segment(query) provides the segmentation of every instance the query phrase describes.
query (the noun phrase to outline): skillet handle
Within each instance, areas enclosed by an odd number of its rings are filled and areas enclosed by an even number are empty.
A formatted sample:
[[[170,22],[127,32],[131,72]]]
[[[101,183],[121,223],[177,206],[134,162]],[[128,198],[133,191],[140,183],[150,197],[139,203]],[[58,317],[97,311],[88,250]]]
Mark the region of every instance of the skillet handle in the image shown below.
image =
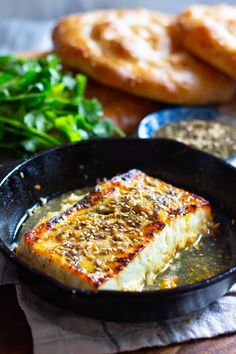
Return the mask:
[[[235,154],[231,156],[225,160],[225,161],[234,167],[236,167],[236,154]]]

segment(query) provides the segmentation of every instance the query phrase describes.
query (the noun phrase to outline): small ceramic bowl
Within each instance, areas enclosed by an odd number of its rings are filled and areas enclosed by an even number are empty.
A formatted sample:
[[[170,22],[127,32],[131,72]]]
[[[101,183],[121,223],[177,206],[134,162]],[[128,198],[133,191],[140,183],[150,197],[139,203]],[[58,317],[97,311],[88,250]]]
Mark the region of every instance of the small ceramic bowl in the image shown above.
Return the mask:
[[[222,112],[214,108],[208,107],[176,107],[162,110],[152,113],[143,118],[138,127],[137,132],[137,136],[141,138],[152,138],[155,132],[159,130],[161,126],[172,123],[184,120],[191,120],[195,119],[208,120],[212,120],[219,121],[223,123],[227,123],[236,124],[236,118],[234,115]]]
[[[232,114],[222,112],[214,108],[208,107],[175,107],[161,110],[150,114],[143,118],[138,127],[137,132],[137,136],[140,138],[153,138],[155,133],[164,125],[170,124],[176,122],[184,120],[191,120],[195,119],[206,120],[212,120],[224,123],[232,124],[232,125],[236,126],[236,116]],[[232,165],[236,167],[236,155],[232,155],[225,160]]]

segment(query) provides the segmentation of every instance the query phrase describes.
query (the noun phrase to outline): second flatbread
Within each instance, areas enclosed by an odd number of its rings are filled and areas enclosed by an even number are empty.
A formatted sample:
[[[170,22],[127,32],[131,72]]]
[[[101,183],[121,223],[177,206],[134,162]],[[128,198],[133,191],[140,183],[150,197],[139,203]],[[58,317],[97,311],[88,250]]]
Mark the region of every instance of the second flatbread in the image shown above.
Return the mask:
[[[194,5],[181,14],[178,18],[183,46],[189,51],[193,53],[200,58],[211,64],[236,79],[236,6],[231,6],[224,4],[214,6]]]
[[[201,104],[226,101],[233,96],[235,87],[231,79],[210,66],[200,61],[178,47],[175,37],[172,16],[140,9],[119,9],[117,10],[104,10],[69,16],[59,21],[53,32],[53,39],[56,51],[61,57],[64,63],[75,69],[82,71],[91,77],[102,83],[140,96],[170,103],[187,104]]]

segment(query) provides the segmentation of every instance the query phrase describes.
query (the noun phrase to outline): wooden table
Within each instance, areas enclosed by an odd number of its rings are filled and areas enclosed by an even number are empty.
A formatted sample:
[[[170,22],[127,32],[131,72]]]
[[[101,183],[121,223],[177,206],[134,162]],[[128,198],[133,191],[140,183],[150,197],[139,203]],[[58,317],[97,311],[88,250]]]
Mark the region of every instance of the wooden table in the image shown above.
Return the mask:
[[[0,315],[0,354],[32,354],[33,352],[32,338],[29,326],[23,312],[20,308],[17,301],[15,289],[13,285],[9,285],[0,287],[0,302],[1,306]],[[196,354],[236,354],[236,334],[228,336],[222,336],[217,338],[205,340],[192,341],[178,345],[172,345],[161,349],[159,348],[144,349],[131,353],[142,354]]]

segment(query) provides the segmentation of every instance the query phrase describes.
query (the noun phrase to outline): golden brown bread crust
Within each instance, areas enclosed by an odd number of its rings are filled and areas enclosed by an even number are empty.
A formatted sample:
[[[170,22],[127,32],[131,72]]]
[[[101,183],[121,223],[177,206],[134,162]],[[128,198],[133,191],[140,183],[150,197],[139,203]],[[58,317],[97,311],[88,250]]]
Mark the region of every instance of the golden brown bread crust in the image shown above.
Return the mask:
[[[104,10],[75,15],[67,17],[58,22],[53,32],[53,39],[56,51],[61,57],[64,64],[83,72],[102,83],[140,96],[171,103],[188,104],[200,104],[226,101],[232,97],[235,89],[233,82],[226,76],[208,65],[196,59],[191,55],[182,50],[178,45],[173,35],[175,31],[174,20],[171,16],[140,9],[119,9],[117,10]]]
[[[154,239],[155,235],[175,219],[181,217],[187,217],[197,209],[206,208],[211,210],[210,203],[201,197],[195,195],[166,183],[158,179],[148,176],[139,170],[132,170],[124,174],[113,178],[98,185],[84,198],[66,211],[39,225],[25,234],[21,240],[21,246],[26,246],[33,256],[31,263],[43,256],[52,263],[86,280],[91,286],[96,288],[121,271]],[[25,253],[22,254],[22,247],[18,247],[17,254],[26,259]],[[191,236],[191,229],[188,234]]]
[[[193,53],[200,58],[226,73],[236,79],[236,6],[231,6],[224,4],[214,6],[194,5],[178,16],[178,24],[180,28],[182,41],[183,46],[189,51]]]

